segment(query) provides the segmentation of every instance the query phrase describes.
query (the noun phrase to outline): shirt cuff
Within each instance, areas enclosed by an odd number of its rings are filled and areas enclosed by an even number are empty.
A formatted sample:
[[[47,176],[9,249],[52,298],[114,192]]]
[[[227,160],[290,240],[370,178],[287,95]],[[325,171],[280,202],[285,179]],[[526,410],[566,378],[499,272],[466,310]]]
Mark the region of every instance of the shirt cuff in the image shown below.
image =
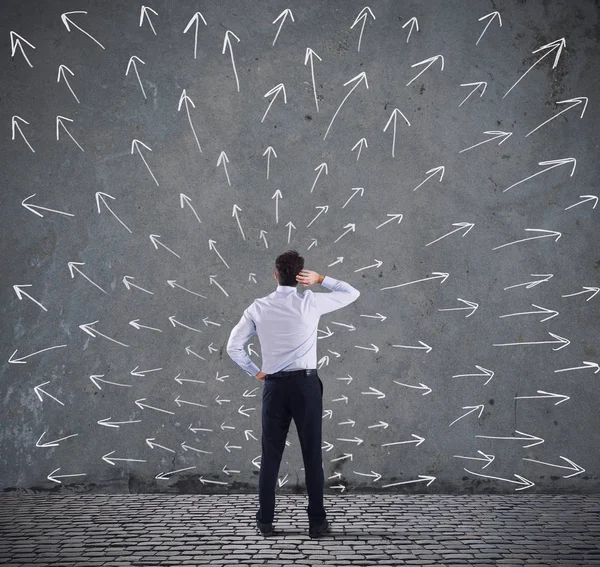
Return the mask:
[[[260,372],[260,368],[254,364],[253,363],[250,367],[249,372],[251,376],[255,376]]]

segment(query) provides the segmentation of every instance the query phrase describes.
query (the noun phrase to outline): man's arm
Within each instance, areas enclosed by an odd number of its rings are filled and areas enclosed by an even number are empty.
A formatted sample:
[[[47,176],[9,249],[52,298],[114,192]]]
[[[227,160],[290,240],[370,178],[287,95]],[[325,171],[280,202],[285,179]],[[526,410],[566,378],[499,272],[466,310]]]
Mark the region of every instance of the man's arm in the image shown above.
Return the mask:
[[[317,293],[313,294],[316,303],[317,309],[320,315],[339,309],[355,301],[360,295],[360,291],[344,281],[327,276],[320,275],[317,282],[325,287],[332,290],[330,293]]]
[[[231,358],[239,367],[250,375],[255,376],[260,372],[259,367],[253,363],[249,356],[244,349],[245,344],[256,331],[255,323],[249,315],[247,307],[244,311],[242,316],[236,326],[232,329],[227,346],[227,352]]]

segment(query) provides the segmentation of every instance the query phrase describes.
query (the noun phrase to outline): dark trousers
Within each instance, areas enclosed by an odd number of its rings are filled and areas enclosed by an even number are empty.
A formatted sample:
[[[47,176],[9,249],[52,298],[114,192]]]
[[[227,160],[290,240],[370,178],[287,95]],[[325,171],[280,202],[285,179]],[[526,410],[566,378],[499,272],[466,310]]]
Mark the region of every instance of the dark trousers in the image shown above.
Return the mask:
[[[275,508],[275,489],[282,456],[290,423],[293,418],[296,425],[304,462],[306,487],[309,501],[307,512],[310,525],[323,523],[326,517],[323,501],[324,475],[322,461],[322,407],[323,385],[316,370],[308,374],[301,371],[282,372],[266,376],[262,396],[262,452],[259,476],[259,509],[255,517],[261,524],[273,523]]]

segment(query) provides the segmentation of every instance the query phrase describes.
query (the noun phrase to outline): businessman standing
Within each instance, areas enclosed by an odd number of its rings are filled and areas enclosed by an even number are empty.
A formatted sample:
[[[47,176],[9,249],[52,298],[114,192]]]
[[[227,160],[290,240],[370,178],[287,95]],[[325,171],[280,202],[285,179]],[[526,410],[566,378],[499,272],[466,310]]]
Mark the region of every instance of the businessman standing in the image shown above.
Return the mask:
[[[232,330],[227,346],[227,352],[234,362],[247,373],[264,382],[262,398],[262,451],[259,478],[259,508],[256,515],[257,527],[263,535],[272,535],[275,506],[275,487],[291,418],[295,422],[303,456],[308,502],[309,537],[318,537],[328,531],[329,525],[323,503],[324,475],[322,461],[322,407],[323,385],[317,371],[317,329],[321,315],[344,307],[357,299],[361,293],[348,283],[304,269],[304,258],[294,250],[288,250],[276,258],[274,276],[278,283],[276,290],[268,295],[257,299],[244,311],[240,320]],[[262,358],[262,371],[252,361],[244,349],[244,345],[255,332],[259,336]],[[297,283],[308,286],[318,283],[332,291],[328,293],[314,293],[310,290],[298,293]]]

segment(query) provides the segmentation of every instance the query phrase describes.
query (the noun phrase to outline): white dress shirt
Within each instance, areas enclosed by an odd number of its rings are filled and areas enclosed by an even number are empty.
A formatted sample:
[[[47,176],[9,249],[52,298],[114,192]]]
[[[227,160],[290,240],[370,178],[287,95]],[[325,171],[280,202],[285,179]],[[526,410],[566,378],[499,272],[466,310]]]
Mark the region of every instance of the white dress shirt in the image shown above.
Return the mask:
[[[341,308],[355,301],[360,295],[360,291],[344,281],[325,276],[321,284],[332,291],[328,293],[314,293],[310,289],[298,294],[296,286],[278,285],[276,291],[264,297],[256,299],[244,312],[240,320],[231,332],[227,346],[227,353],[238,366],[250,375],[255,376],[261,371],[267,374],[272,374],[282,370],[313,369],[317,368],[317,329],[321,315]],[[245,343],[257,332],[260,341],[262,358],[262,369],[252,362],[244,347]]]

